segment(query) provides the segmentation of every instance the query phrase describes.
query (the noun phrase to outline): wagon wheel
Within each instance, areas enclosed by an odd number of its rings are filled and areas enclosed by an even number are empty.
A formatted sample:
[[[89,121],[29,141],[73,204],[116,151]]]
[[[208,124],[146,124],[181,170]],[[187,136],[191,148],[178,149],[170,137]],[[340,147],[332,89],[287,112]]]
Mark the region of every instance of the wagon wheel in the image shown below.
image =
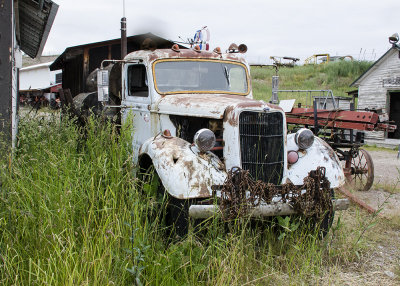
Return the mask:
[[[359,149],[355,157],[351,157],[346,160],[345,167],[348,170],[345,174],[347,183],[357,191],[368,191],[372,186],[374,179],[374,167],[372,159],[370,155],[367,151],[363,149]]]

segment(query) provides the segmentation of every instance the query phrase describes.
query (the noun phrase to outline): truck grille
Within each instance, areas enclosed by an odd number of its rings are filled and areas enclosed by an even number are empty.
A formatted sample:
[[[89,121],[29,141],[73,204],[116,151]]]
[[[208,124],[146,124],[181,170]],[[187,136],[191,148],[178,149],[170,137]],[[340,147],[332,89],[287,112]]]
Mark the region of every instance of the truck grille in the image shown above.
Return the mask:
[[[239,121],[239,129],[241,152],[242,169],[248,170],[254,179],[274,184],[280,184],[282,179],[284,166],[284,150],[283,117],[280,112],[271,112],[273,113],[244,111],[240,114]]]

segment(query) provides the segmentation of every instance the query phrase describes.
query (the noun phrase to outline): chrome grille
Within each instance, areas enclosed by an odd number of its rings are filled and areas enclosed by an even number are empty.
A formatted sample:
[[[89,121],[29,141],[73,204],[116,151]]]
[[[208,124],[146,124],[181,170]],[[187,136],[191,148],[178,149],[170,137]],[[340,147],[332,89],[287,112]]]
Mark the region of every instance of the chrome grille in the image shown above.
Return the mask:
[[[240,114],[239,121],[239,128],[242,168],[249,171],[253,178],[255,179],[274,184],[280,184],[282,179],[284,166],[284,150],[283,117],[280,112],[255,112],[245,111]]]

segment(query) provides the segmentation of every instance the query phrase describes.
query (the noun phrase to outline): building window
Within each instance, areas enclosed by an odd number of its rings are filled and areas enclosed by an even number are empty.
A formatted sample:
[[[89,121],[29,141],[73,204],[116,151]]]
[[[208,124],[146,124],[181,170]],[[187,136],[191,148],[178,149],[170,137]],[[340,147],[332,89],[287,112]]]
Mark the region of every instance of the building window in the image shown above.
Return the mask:
[[[56,84],[58,84],[62,83],[62,73],[59,73],[55,75],[55,80]]]

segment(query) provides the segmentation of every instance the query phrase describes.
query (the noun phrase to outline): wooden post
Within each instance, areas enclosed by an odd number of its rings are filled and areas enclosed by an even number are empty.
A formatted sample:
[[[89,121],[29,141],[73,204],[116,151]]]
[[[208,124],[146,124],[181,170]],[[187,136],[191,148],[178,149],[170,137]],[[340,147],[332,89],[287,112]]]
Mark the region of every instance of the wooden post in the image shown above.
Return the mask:
[[[3,1],[0,1],[1,5],[0,6],[0,147],[3,152],[11,147],[11,128],[12,124],[11,120],[12,110],[12,89],[13,85],[12,76],[13,65],[12,61],[13,39],[12,11],[13,7],[12,2],[14,0],[7,0]]]

